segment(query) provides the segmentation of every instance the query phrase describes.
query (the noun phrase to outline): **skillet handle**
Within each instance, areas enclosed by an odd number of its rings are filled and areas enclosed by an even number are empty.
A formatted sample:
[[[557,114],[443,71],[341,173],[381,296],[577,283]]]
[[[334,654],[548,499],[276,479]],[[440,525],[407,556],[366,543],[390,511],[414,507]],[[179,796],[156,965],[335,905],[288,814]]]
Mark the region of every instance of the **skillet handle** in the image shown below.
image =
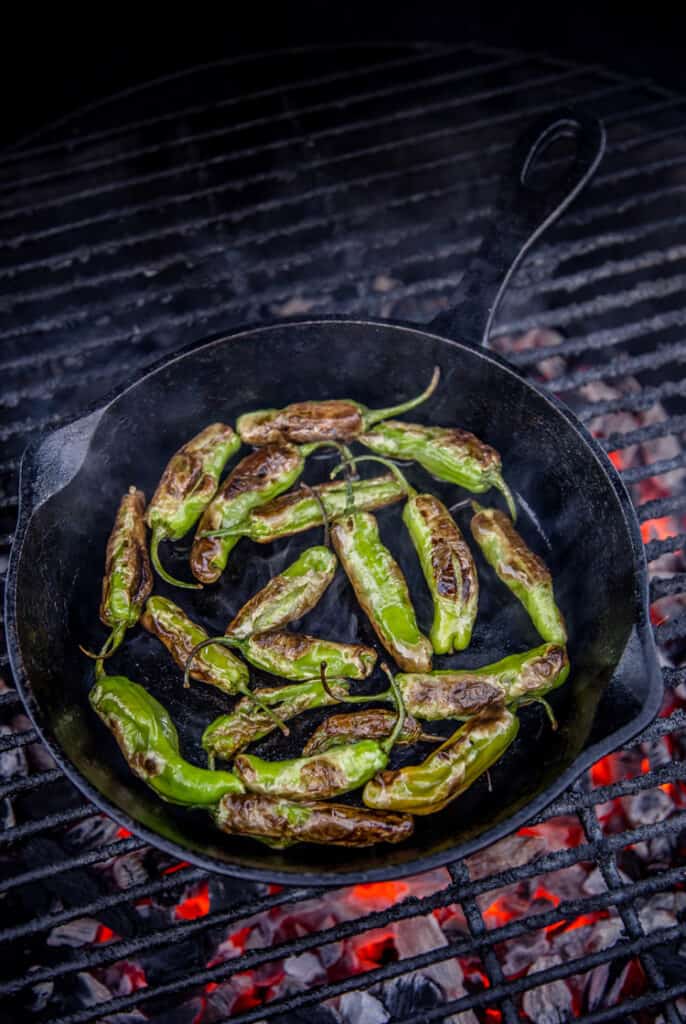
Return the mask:
[[[592,179],[605,150],[606,136],[603,124],[596,118],[576,110],[561,108],[536,121],[520,138],[514,147],[512,169],[502,183],[497,197],[495,219],[461,280],[453,308],[435,319],[429,327],[453,338],[478,346],[487,344],[492,325],[502,297],[514,273],[530,249],[542,234],[567,208]],[[555,141],[564,137],[576,137],[576,155],[558,179],[544,189],[535,189],[526,181],[530,171],[539,156]]]

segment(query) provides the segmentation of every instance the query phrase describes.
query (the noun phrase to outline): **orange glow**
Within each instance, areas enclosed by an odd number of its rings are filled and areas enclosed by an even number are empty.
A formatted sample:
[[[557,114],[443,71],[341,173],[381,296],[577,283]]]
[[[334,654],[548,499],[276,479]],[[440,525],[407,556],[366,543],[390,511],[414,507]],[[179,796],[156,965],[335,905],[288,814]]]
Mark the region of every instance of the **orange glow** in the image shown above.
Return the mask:
[[[242,1013],[261,1005],[262,1000],[254,984],[251,988],[240,994],[233,1006],[231,1010],[232,1015]],[[252,972],[246,972],[246,973],[235,975],[236,980],[243,978],[252,978]]]
[[[601,919],[609,918],[609,911],[600,911],[596,912],[580,916],[567,926],[565,930],[569,931],[594,924]]]
[[[116,834],[118,838],[123,839],[131,837],[132,833],[127,829],[121,825],[118,829]]]
[[[507,906],[506,902],[504,898],[497,898],[483,913],[484,917],[491,918],[497,926],[501,926],[509,922],[514,916]]]
[[[676,531],[672,517],[667,516],[657,519],[649,520],[641,524],[641,534],[644,544],[653,539],[665,539],[673,535]]]
[[[195,894],[188,897],[175,907],[175,914],[178,919],[193,920],[208,914],[210,907],[210,902],[208,890],[208,884],[205,880],[199,886]]]
[[[612,451],[607,453],[610,460],[618,471],[623,468],[623,460],[620,451]]]
[[[536,900],[542,899],[551,903],[556,907],[560,904],[561,900],[556,894],[549,891],[544,886],[539,884],[539,885],[533,895],[533,899]]]
[[[251,932],[251,926],[245,926],[230,936],[230,940],[234,946],[242,952],[244,951],[244,947]]]
[[[648,758],[644,757],[641,761],[640,767],[641,773],[645,774],[650,772],[650,762]]]
[[[502,1015],[501,1011],[495,1008],[487,1008],[484,1013],[485,1020],[491,1024],[499,1024],[502,1020]]]
[[[353,898],[362,902],[385,906],[390,906],[404,897],[409,891],[408,885],[402,881],[392,882],[381,882],[357,885],[353,887],[351,894]]]
[[[283,889],[283,886],[278,884],[269,884],[268,889],[268,894],[271,895],[280,893]]]
[[[182,869],[190,866],[189,862],[182,861],[163,869],[163,874],[170,874]]]
[[[115,933],[107,926],[103,924],[100,924],[96,936],[95,941],[98,943],[106,943],[113,939],[118,939],[121,937]]]
[[[393,932],[383,933],[356,947],[355,952],[357,956],[360,971],[366,971],[374,968],[392,959],[396,959]]]
[[[126,975],[131,985],[132,990],[142,989],[147,987],[147,978],[144,970],[139,964],[126,961],[123,967],[123,971]]]
[[[214,992],[219,986],[217,982],[208,982],[205,986],[205,992],[210,993]]]
[[[595,786],[606,786],[616,781],[614,769],[614,760],[612,754],[595,763],[591,769],[591,778]]]

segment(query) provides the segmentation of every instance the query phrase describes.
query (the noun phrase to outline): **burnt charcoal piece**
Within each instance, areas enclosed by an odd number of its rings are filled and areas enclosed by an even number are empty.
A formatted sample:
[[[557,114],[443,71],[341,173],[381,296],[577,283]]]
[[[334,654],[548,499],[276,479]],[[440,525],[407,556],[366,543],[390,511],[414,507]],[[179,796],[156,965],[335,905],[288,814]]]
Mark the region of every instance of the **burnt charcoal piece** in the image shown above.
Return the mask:
[[[419,973],[414,974],[394,980],[383,987],[382,1000],[392,1018],[404,1019],[423,1010],[431,1009],[444,1001],[444,997],[438,986],[432,981]]]

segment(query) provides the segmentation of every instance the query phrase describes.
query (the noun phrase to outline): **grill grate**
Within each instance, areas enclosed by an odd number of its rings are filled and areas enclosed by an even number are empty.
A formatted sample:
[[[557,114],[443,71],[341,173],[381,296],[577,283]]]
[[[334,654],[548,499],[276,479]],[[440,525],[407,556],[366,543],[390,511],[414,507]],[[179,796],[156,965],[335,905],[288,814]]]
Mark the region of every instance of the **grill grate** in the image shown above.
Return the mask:
[[[538,1020],[529,998],[553,999],[561,981],[636,964],[643,980],[612,1006],[589,996],[568,1011],[584,1021],[686,1021],[683,909],[646,927],[640,902],[683,891],[686,789],[686,668],[679,667],[686,630],[686,565],[681,563],[686,490],[668,484],[686,465],[680,442],[686,426],[682,290],[686,281],[686,148],[682,101],[646,82],[631,81],[604,70],[478,46],[337,50],[335,74],[325,49],[269,55],[194,69],[86,110],[0,158],[1,353],[0,559],[6,561],[15,519],[18,459],[30,435],[66,420],[153,360],[198,336],[260,319],[328,311],[426,320],[446,306],[493,207],[494,189],[518,130],[534,115],[568,101],[582,103],[607,120],[609,155],[583,204],[569,213],[517,276],[496,333],[513,337],[537,327],[555,330],[534,348],[501,343],[510,358],[568,400],[591,429],[610,416],[603,440],[633,488],[653,569],[652,594],[666,690],[664,714],[612,762],[616,778],[592,770],[523,831],[538,837],[552,835],[558,822],[574,823],[579,840],[558,850],[541,843],[519,861],[471,858],[386,901],[256,948],[237,948],[230,959],[209,966],[206,954],[231,931],[263,915],[321,904],[323,891],[235,883],[166,859],[96,813],[51,765],[11,689],[0,697],[0,897],[2,904],[0,995],[17,1018],[72,1024],[96,1020],[221,1021],[232,1011],[210,1006],[223,981],[401,922],[460,908],[465,927],[398,959],[306,985],[270,1001],[233,1006],[232,1021],[299,1020],[298,1011],[361,989],[382,992],[395,980],[458,958],[478,958],[481,981],[416,1012],[397,1004],[393,1022]],[[506,971],[505,944],[603,913],[618,923],[612,942],[550,963],[531,960],[527,971]],[[600,889],[495,925],[485,908],[500,891],[584,864],[597,868]],[[613,829],[604,810],[659,790],[674,795],[669,815]],[[669,849],[670,864],[626,875],[628,851],[659,842]],[[54,936],[77,921],[92,921],[96,940],[58,946]],[[623,461],[633,447],[668,440],[679,444],[639,465]],[[173,907],[199,888],[210,895],[197,916],[179,917]],[[109,967],[139,961],[147,965],[147,981],[129,972],[115,987]],[[670,742],[666,762],[655,753]]]

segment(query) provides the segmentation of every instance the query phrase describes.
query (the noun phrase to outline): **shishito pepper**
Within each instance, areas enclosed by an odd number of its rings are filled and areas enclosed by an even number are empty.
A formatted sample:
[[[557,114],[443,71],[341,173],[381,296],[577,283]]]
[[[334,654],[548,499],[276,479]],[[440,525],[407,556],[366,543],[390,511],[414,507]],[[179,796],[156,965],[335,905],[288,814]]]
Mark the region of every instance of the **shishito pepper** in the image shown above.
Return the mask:
[[[480,668],[455,671],[439,671],[422,674],[400,674],[395,678],[408,711],[422,720],[433,720],[469,718],[489,707],[506,704],[518,706],[543,699],[546,695],[564,683],[569,673],[569,661],[565,647],[553,644],[545,644],[521,654],[511,655],[497,662]]]
[[[145,611],[141,619],[141,624],[164,644],[177,665],[184,671],[191,651],[209,637],[203,628],[192,621],[180,607],[170,600],[160,596],[153,596],[148,599]],[[246,693],[250,679],[247,666],[226,646],[208,645],[202,649],[194,660],[190,674],[191,678],[216,687],[228,694]]]
[[[216,804],[224,795],[242,793],[244,787],[233,773],[222,771],[212,771],[194,766],[181,756],[177,731],[166,709],[141,686],[125,677],[103,675],[96,682],[90,693],[90,702],[95,711],[111,731],[132,771],[166,801],[189,806],[206,806]]]
[[[252,837],[274,848],[283,849],[299,842],[303,842],[350,847],[364,847],[379,843],[399,843],[413,834],[413,818],[404,814],[386,814],[344,805],[321,802],[305,804],[251,793],[242,795],[228,795],[221,800],[214,814],[215,823],[224,832]]]
[[[388,465],[408,496],[401,515],[418,555],[424,576],[433,601],[434,615],[430,636],[434,652],[440,654],[464,649],[469,645],[478,607],[478,576],[471,553],[458,527],[446,506],[431,493],[418,493],[395,465],[375,456],[356,458],[350,462],[379,461]]]
[[[229,714],[221,716],[208,725],[203,734],[202,744],[212,764],[215,758],[230,760],[243,748],[273,732],[276,727],[274,720],[247,698],[240,700]],[[344,680],[337,680],[338,696],[325,689],[319,679],[312,679],[288,686],[259,688],[253,693],[262,705],[270,706],[276,713],[281,721],[287,721],[309,710],[334,705],[348,697],[350,684]]]
[[[266,795],[306,801],[329,799],[357,789],[387,766],[389,755],[402,730],[406,713],[393,678],[388,672],[392,691],[397,703],[397,718],[391,734],[382,740],[365,739],[352,743],[335,746],[323,753],[280,761],[268,761],[253,755],[239,754],[234,760],[234,770],[248,790]],[[365,701],[371,698],[356,698]]]
[[[146,535],[144,519],[145,499],[143,492],[131,486],[121,500],[107,545],[100,609],[100,621],[112,631],[97,657],[101,659],[110,656],[120,645],[127,629],[134,626],[138,621],[144,604],[152,589],[153,580],[146,543]]]
[[[431,668],[432,652],[431,644],[419,629],[405,578],[399,565],[381,540],[374,514],[354,511],[337,519],[331,527],[331,536],[334,547],[359,602],[381,642],[400,667],[407,671],[427,671]]]
[[[360,403],[350,400],[306,401],[292,404],[282,409],[262,409],[242,415],[237,420],[236,429],[245,443],[258,446],[282,442],[303,443],[331,440],[345,442],[353,440],[374,424],[391,416],[400,415],[416,407],[428,399],[437,386],[440,376],[439,369],[435,368],[430,384],[421,394],[407,401],[385,409],[369,410]]]
[[[274,631],[251,636],[243,640],[227,636],[210,638],[203,642],[236,648],[251,665],[266,672],[294,681],[311,679],[318,674],[321,663],[326,662],[331,676],[364,679],[373,671],[377,656],[374,650],[361,644],[343,643],[285,631]],[[199,644],[189,655],[189,664],[201,648]]]
[[[360,739],[382,739],[389,736],[397,718],[393,711],[381,708],[369,708],[364,710],[336,715],[331,715],[320,724],[303,748],[303,755],[308,756],[326,751],[332,747],[345,743],[352,743]],[[423,735],[421,724],[407,714],[397,741],[398,744],[411,744],[424,739],[430,740],[439,739]]]
[[[202,583],[213,583],[219,578],[226,565],[230,552],[241,537],[235,534],[219,537],[207,535],[216,531],[236,527],[255,508],[268,502],[288,489],[299,477],[304,467],[305,456],[296,446],[288,444],[267,446],[251,453],[236,465],[204,512],[198,526],[191,553],[191,568],[194,576]]]
[[[357,438],[361,443],[379,455],[394,458],[415,460],[437,479],[458,485],[474,493],[482,493],[492,488],[499,490],[505,498],[512,518],[516,519],[516,507],[511,493],[503,478],[501,458],[498,452],[471,433],[461,429],[421,425],[389,420]]]
[[[302,532],[323,524],[324,518],[317,497],[321,500],[326,514],[330,521],[342,514],[346,507],[347,485],[343,482],[329,482],[305,489],[301,487],[292,492],[280,496],[263,506],[255,509],[233,529],[216,531],[211,536],[244,536],[255,542],[266,543]],[[378,477],[356,481],[352,484],[355,508],[361,511],[370,511],[390,505],[402,499],[404,495],[403,488],[393,476],[387,474]]]
[[[420,764],[380,773],[366,784],[363,793],[363,803],[372,809],[407,812],[419,815],[428,815],[441,810],[462,793],[502,755],[516,737],[519,726],[518,718],[505,708],[492,708],[471,719],[457,730],[452,736]]]
[[[239,639],[246,639],[251,636],[279,629],[294,620],[299,619],[315,606],[333,579],[337,568],[337,558],[326,546],[314,546],[303,552],[293,563],[272,579],[242,607],[227,628],[225,635]]]
[[[541,637],[548,642],[564,645],[568,639],[564,619],[555,601],[551,574],[542,559],[529,549],[508,518],[497,509],[481,507],[478,503],[473,502],[474,515],[471,521],[471,531],[484,556],[501,580],[523,605]]]
[[[241,445],[240,439],[230,426],[218,422],[210,425],[180,448],[172,457],[166,467],[146,512],[146,523],[152,529],[151,554],[154,567],[162,578],[173,585],[189,589],[197,589],[199,585],[178,580],[168,574],[160,564],[158,546],[162,540],[180,540],[195,524],[214,496],[220,476],[227,462]]]

